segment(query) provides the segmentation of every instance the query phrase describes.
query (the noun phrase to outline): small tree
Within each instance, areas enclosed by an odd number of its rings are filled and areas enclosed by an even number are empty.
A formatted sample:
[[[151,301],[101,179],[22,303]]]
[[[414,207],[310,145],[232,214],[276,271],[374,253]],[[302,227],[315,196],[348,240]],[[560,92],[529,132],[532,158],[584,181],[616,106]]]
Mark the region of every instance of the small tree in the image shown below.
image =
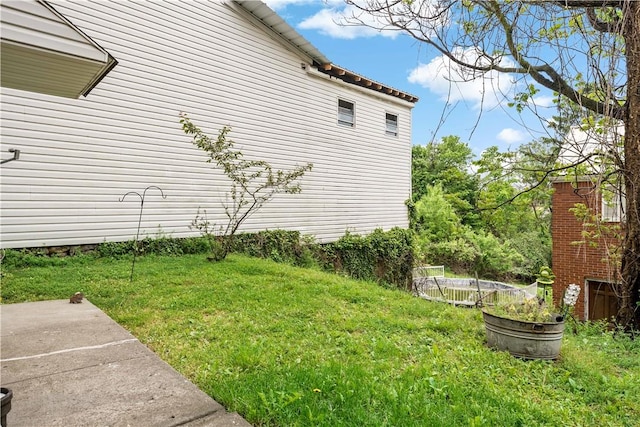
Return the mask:
[[[215,163],[231,182],[231,187],[226,200],[222,202],[227,219],[227,224],[218,227],[207,219],[207,212],[199,209],[190,227],[199,230],[212,244],[213,260],[219,261],[225,258],[233,247],[233,238],[242,223],[260,208],[276,194],[281,193],[295,194],[301,192],[301,187],[297,181],[308,171],[312,169],[312,163],[296,167],[290,171],[274,170],[268,162],[261,160],[245,160],[241,151],[234,149],[234,142],[227,137],[232,128],[225,126],[219,131],[217,138],[213,140],[191,121],[185,113],[180,113],[180,122],[185,133],[193,136],[193,143],[208,155],[207,163]]]

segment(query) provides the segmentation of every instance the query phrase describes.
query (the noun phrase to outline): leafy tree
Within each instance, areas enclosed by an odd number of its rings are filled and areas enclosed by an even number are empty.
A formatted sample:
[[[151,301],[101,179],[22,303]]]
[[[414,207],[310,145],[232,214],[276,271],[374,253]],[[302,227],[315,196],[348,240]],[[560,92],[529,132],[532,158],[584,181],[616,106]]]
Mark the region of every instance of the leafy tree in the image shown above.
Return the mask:
[[[550,225],[551,189],[549,183],[540,181],[543,185],[535,186],[538,181],[535,173],[538,169],[538,162],[548,157],[547,145],[535,140],[522,146],[516,152],[500,152],[496,146],[486,149],[478,161],[474,162],[480,177],[480,190],[478,198],[478,208],[483,228],[498,237],[524,257],[513,273],[522,277],[531,278],[543,266],[551,264],[551,242]],[[529,190],[523,193],[523,187]]]
[[[274,170],[268,162],[261,160],[245,160],[242,152],[234,148],[234,142],[226,137],[232,128],[226,126],[221,129],[215,141],[209,137],[182,112],[180,122],[185,133],[193,136],[193,143],[208,155],[208,162],[213,163],[220,168],[231,182],[231,187],[226,201],[222,203],[228,220],[226,225],[218,227],[208,220],[206,213],[199,210],[191,226],[197,229],[212,242],[213,259],[217,261],[225,258],[233,246],[233,238],[243,222],[277,194],[282,193],[296,194],[301,191],[299,180],[304,174],[312,169],[312,163],[296,167],[290,171]]]
[[[425,235],[431,240],[448,240],[458,235],[461,230],[461,220],[457,215],[453,207],[446,198],[441,184],[428,186],[426,194],[415,204],[415,230]]]
[[[536,140],[520,147],[516,152],[500,152],[497,147],[493,146],[484,151],[480,159],[473,164],[477,167],[480,178],[480,192],[478,198],[478,207],[483,225],[494,234],[506,238],[512,237],[524,231],[531,230],[536,230],[545,236],[549,236],[551,192],[550,185],[535,173],[540,166],[535,157],[545,157],[544,149]],[[523,193],[523,189],[529,190]],[[538,183],[542,184],[534,187]]]
[[[474,212],[478,187],[477,180],[470,170],[473,154],[467,143],[463,142],[456,136],[447,136],[436,142],[430,142],[424,146],[415,145],[412,149],[412,178],[413,200],[419,200],[427,193],[430,186],[440,185],[444,191],[445,197],[456,210],[457,214],[461,217],[464,223],[473,223],[475,219]]]
[[[522,264],[524,260],[523,256],[513,247],[509,241],[505,242],[502,241],[492,234],[481,230],[473,231],[468,229],[465,237],[470,244],[477,248],[478,255],[473,266],[475,271],[484,277],[489,277],[502,278],[515,275],[516,267]]]
[[[640,81],[640,2],[627,0],[566,0],[544,1],[462,0],[408,1],[404,0],[367,0],[363,2],[346,0],[367,16],[353,14],[351,23],[401,31],[432,47],[458,65],[459,80],[508,74],[511,79],[521,79],[525,90],[509,101],[516,107],[526,108],[537,91],[535,84],[548,89],[577,106],[586,116],[585,123],[597,128],[598,132],[613,133],[620,122],[624,123],[625,137],[620,147],[616,138],[604,139],[606,159],[610,164],[606,177],[617,175],[624,185],[626,205],[625,235],[621,260],[618,322],[627,327],[640,327],[640,207]],[[585,162],[583,155],[576,158],[576,164]]]

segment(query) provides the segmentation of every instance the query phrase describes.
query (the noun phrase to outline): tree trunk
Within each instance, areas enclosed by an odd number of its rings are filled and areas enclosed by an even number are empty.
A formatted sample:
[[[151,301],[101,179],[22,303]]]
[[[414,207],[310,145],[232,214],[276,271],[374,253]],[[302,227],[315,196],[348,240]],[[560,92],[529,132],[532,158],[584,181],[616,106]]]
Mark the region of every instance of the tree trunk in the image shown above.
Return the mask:
[[[624,35],[626,47],[627,73],[627,113],[625,123],[624,152],[624,181],[626,192],[626,219],[621,268],[621,279],[620,308],[617,318],[618,322],[626,327],[640,328],[640,308],[637,304],[640,300],[640,130],[640,2],[631,1],[626,4],[626,14],[624,26]]]

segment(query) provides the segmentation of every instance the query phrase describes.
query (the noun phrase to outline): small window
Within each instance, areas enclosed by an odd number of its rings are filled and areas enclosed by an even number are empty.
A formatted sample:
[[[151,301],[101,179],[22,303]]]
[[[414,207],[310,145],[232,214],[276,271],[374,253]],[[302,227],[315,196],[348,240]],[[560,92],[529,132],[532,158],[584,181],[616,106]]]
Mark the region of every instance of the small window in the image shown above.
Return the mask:
[[[397,115],[386,113],[386,134],[388,135],[397,136],[398,134],[398,119]]]
[[[624,210],[624,206],[626,201],[623,192],[612,186],[607,186],[602,191],[601,198],[602,196],[602,220],[609,222],[620,222],[625,219]]]
[[[352,127],[354,126],[354,104],[350,102],[342,100],[338,100],[338,123],[341,125]]]

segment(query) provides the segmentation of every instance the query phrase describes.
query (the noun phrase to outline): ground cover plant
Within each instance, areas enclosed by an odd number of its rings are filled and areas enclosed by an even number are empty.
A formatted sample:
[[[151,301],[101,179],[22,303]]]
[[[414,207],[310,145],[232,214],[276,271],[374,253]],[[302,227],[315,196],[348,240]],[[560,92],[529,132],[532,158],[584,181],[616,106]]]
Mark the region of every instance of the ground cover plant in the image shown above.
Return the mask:
[[[229,409],[240,413],[252,424],[262,426],[544,426],[633,426],[640,417],[640,342],[617,336],[595,325],[577,325],[565,334],[560,360],[553,362],[526,362],[486,348],[481,312],[418,299],[406,292],[326,273],[233,254],[220,263],[207,263],[202,255],[168,256],[144,256],[138,259],[136,279],[129,283],[130,260],[87,257],[41,259],[13,267],[8,255],[3,266],[2,289],[3,303],[66,298],[78,290],[198,386]]]

